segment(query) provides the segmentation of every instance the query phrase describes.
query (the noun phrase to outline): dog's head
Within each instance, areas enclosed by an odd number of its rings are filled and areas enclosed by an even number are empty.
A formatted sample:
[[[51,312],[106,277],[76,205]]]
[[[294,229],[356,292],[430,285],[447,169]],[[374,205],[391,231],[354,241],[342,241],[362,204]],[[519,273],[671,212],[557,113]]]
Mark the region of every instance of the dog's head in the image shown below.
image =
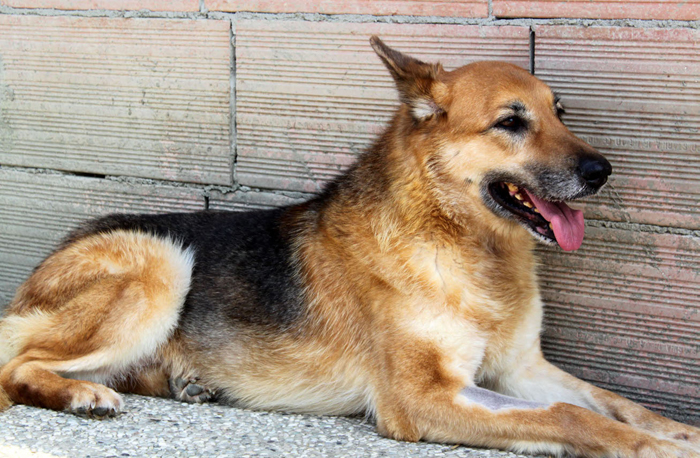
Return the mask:
[[[584,228],[582,212],[570,208],[565,202],[596,193],[606,182],[612,170],[608,161],[595,149],[571,133],[561,121],[563,109],[558,99],[547,85],[520,67],[502,62],[478,62],[447,72],[438,64],[427,64],[392,49],[373,36],[370,43],[392,74],[404,106],[400,112],[399,122],[406,138],[405,149],[414,152],[430,178],[442,205],[449,207],[453,213],[468,212],[478,216],[495,230],[519,223],[538,240],[548,244],[558,243],[564,250],[576,250],[582,243]]]

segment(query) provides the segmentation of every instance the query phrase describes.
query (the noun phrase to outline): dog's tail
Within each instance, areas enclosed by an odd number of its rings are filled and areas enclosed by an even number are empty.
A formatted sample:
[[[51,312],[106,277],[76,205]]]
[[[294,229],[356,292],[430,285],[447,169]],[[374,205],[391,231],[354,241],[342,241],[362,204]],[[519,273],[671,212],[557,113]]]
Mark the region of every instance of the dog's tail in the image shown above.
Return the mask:
[[[10,344],[9,337],[7,330],[7,324],[4,320],[0,319],[0,371],[4,365],[8,363],[15,353],[13,346]],[[3,389],[2,384],[0,384],[0,413],[13,405],[13,402],[8,395]]]

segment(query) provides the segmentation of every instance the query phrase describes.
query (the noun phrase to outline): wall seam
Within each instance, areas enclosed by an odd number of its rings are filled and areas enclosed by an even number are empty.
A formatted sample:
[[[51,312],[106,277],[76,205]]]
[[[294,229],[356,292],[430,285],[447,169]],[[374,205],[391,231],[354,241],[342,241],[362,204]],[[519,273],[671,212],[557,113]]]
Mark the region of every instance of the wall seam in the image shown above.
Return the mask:
[[[208,11],[205,6],[198,12],[179,12],[175,11],[157,12],[145,10],[128,11],[110,10],[68,10],[17,8],[0,6],[0,15],[57,16],[125,18],[230,20],[250,19],[261,20],[360,23],[432,24],[515,26],[558,25],[563,26],[570,25],[588,27],[669,28],[700,29],[700,20],[690,20],[620,19],[551,18],[506,18],[496,17],[490,11],[488,17],[478,18],[431,16],[411,16],[405,15],[381,16],[366,14],[331,14],[309,13],[261,13]]]
[[[237,109],[236,86],[236,41],[235,18],[232,18],[230,22],[230,35],[229,39],[230,53],[230,96],[229,100],[230,120],[230,151],[232,159],[231,162],[231,172],[232,184],[234,187],[238,186],[237,167],[238,158],[237,145],[237,126],[236,113]]]
[[[262,188],[247,186],[234,186],[166,180],[164,179],[146,178],[127,175],[106,175],[96,174],[74,171],[65,171],[49,168],[42,168],[18,166],[5,164],[0,164],[0,171],[6,170],[35,175],[45,175],[97,179],[114,182],[156,187],[163,186],[183,188],[202,191],[205,195],[209,195],[210,191],[216,191],[225,194],[239,191],[244,192],[262,192],[280,195],[293,198],[301,198],[314,196],[312,194],[294,191],[287,191],[283,190]]]
[[[529,32],[529,70],[531,74],[535,75],[536,69],[535,53],[536,33],[534,27],[530,25]]]

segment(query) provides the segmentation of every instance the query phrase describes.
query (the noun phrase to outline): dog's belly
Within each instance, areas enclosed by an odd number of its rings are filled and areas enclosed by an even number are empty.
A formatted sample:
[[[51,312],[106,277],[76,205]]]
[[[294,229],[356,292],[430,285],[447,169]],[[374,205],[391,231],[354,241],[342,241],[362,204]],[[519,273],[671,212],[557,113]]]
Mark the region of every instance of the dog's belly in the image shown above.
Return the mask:
[[[372,391],[368,377],[369,373],[361,359],[364,351],[328,347],[317,342],[301,341],[288,337],[241,336],[238,340],[232,340],[225,346],[200,357],[194,363],[200,375],[222,395],[224,400],[241,406],[258,409],[333,415],[346,415],[364,412],[371,408]]]

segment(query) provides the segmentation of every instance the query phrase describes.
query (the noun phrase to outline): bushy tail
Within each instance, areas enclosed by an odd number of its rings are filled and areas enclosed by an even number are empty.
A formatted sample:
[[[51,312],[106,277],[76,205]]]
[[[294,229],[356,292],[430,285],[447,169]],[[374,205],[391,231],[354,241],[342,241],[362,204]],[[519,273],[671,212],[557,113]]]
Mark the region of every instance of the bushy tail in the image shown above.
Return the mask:
[[[0,370],[13,357],[13,350],[9,345],[7,333],[3,331],[4,320],[0,319]],[[0,384],[0,413],[14,404]]]

